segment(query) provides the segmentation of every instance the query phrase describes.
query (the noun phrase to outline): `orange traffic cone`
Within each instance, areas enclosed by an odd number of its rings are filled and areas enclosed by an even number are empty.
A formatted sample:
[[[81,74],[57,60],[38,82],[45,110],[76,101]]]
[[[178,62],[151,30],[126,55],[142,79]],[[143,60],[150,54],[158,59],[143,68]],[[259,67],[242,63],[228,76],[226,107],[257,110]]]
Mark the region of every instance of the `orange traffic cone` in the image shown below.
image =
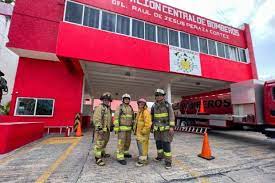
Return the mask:
[[[82,136],[81,123],[79,123],[77,127],[76,133],[75,136],[78,137]]]
[[[203,105],[203,100],[201,98],[200,104],[200,108],[199,113],[205,113],[204,104]]]
[[[210,160],[214,159],[216,157],[211,156],[211,151],[210,146],[208,140],[208,134],[206,133],[205,132],[204,137],[202,149],[201,155],[200,153],[198,156],[205,159]]]

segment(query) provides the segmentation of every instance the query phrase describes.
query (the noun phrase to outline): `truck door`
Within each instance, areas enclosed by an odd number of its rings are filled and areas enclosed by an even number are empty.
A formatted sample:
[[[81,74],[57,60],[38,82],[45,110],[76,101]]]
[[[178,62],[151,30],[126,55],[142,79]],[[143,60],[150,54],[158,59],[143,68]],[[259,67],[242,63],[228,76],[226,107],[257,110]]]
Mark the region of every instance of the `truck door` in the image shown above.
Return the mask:
[[[267,82],[265,85],[264,92],[264,108],[265,120],[267,123],[267,124],[275,126],[275,81],[271,82]]]

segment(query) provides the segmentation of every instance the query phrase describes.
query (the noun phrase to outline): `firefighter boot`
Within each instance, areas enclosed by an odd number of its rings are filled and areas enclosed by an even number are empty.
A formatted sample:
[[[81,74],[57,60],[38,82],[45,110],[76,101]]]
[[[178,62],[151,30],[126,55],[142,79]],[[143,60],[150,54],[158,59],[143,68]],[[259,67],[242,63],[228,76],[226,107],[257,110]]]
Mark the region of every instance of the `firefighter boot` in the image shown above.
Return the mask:
[[[172,166],[171,162],[165,162],[165,168],[167,169],[171,169],[172,167]]]
[[[127,164],[126,160],[116,160],[122,165],[126,165]]]
[[[102,153],[102,157],[105,158],[109,158],[110,156],[110,154],[108,154],[103,151]]]
[[[132,158],[132,155],[130,154],[125,154],[124,157],[127,158]]]
[[[96,162],[97,165],[100,166],[104,166],[105,165],[104,161],[100,158],[95,158]]]

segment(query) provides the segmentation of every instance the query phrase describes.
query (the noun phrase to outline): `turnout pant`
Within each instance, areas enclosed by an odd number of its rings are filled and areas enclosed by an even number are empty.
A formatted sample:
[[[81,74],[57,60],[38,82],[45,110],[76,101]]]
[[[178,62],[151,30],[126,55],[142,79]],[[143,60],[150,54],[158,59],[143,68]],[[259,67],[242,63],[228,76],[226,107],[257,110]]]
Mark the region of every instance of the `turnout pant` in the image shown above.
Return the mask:
[[[95,131],[95,142],[93,150],[94,150],[94,154],[95,158],[101,158],[105,153],[105,149],[110,137],[110,133],[109,131],[105,132],[99,132]]]
[[[124,155],[129,154],[129,149],[131,142],[131,130],[129,131],[120,131],[118,132],[118,136],[117,153],[117,159],[120,160],[125,160]]]
[[[173,138],[172,134],[171,136],[168,130],[164,131],[156,131],[154,132],[154,136],[156,143],[157,151],[159,159],[160,158],[164,158],[166,162],[168,162],[172,163],[171,143],[173,139]]]
[[[148,153],[149,139],[149,135],[144,136],[142,139],[137,139],[137,145],[139,153],[139,160],[142,162],[147,162],[148,157]]]

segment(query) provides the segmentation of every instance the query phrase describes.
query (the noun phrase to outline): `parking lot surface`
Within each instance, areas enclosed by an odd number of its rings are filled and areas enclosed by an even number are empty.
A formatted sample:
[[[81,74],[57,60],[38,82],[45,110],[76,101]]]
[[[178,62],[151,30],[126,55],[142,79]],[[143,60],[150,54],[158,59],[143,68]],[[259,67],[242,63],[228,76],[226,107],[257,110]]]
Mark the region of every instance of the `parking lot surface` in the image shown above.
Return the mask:
[[[268,139],[260,133],[245,131],[211,131],[208,136],[214,160],[208,161],[197,156],[201,152],[203,136],[195,134],[179,132],[175,133],[172,149],[173,157],[173,168],[167,171],[164,167],[164,163],[154,162],[153,159],[157,153],[152,135],[150,139],[149,165],[142,167],[136,167],[135,163],[137,159],[137,149],[135,140],[133,135],[130,151],[133,155],[133,159],[128,159],[128,164],[125,166],[118,164],[115,159],[115,154],[117,141],[116,136],[112,134],[108,145],[106,151],[111,154],[110,158],[106,159],[106,166],[102,167],[98,167],[95,163],[93,155],[91,151],[92,147],[91,140],[92,137],[91,132],[86,132],[82,138],[72,137],[47,136],[44,138],[5,155],[0,155],[0,182],[80,182],[205,182],[217,182],[228,183],[235,182],[246,183],[275,182],[275,140]]]

